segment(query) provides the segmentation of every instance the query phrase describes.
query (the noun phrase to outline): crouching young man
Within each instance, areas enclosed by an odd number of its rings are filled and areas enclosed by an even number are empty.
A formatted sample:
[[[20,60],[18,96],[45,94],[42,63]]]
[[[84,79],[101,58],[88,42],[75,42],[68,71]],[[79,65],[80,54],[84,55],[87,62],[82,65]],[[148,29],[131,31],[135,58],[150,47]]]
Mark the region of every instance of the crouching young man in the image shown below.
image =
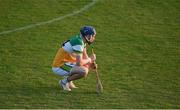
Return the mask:
[[[80,28],[80,32],[79,34],[74,36],[70,39],[64,42],[58,50],[53,61],[52,67],[52,71],[56,74],[60,76],[64,76],[64,79],[60,80],[59,83],[62,88],[67,91],[71,91],[72,88],[78,88],[74,85],[73,81],[87,76],[89,69],[92,68],[94,69],[98,67],[97,66],[94,62],[96,60],[96,56],[94,54],[89,57],[86,50],[86,46],[87,44],[89,45],[93,43],[95,39],[96,33],[95,28],[91,26],[84,26]]]

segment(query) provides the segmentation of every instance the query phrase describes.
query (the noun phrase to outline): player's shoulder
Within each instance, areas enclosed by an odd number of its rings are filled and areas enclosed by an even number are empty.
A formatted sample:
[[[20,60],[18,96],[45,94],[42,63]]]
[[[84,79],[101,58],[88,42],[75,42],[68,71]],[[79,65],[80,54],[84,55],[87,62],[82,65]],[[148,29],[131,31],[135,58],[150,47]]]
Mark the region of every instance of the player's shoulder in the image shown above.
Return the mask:
[[[83,45],[84,44],[82,39],[78,33],[77,35],[73,36],[70,40],[70,42],[72,46],[77,45]]]

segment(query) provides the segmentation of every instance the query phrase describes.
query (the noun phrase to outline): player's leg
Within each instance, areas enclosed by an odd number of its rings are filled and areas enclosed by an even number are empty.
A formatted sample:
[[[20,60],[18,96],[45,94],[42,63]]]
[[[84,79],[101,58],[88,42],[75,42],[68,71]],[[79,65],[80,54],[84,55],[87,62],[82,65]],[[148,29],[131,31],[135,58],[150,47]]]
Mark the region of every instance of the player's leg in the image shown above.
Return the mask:
[[[88,68],[81,66],[82,67],[78,66],[75,66],[71,69],[70,74],[71,74],[67,79],[69,82],[72,81],[85,77],[87,77],[88,72]]]
[[[67,81],[67,77],[69,76],[73,76],[74,78],[74,73],[73,75],[70,71],[75,69],[71,69],[73,68],[75,64],[71,63],[65,63],[64,65],[59,68],[60,67],[56,68],[52,68],[53,72],[57,75],[65,77],[64,78],[64,79],[59,81],[59,83],[64,90],[72,91],[70,90],[73,88],[77,88],[73,82],[73,80],[71,81]]]
[[[65,77],[64,79],[59,81],[59,83],[63,89],[64,90],[71,91],[71,88],[76,88],[76,87],[73,82],[75,80],[85,77],[87,77],[88,72],[88,68],[87,67],[83,67],[75,66],[72,64],[68,65],[70,64],[66,63],[64,65],[59,68],[52,68],[53,72],[58,75],[60,76],[64,76]]]
[[[84,77],[87,77],[88,71],[89,70],[85,67],[83,67],[75,66],[71,69],[70,74],[68,77],[63,79],[62,81],[61,79],[61,84],[64,90],[71,91],[71,88],[73,88],[73,81]]]
[[[68,71],[58,67],[53,67],[52,69],[53,73],[55,73],[57,75],[62,76],[66,78],[68,77],[66,76],[68,76],[70,72],[68,72]],[[59,80],[59,84],[63,89],[64,90],[71,91],[71,89],[70,89],[68,84],[66,80]]]
[[[63,66],[59,67],[53,67],[52,69],[53,73],[57,74],[55,75],[63,76],[64,78],[64,79],[59,81],[59,85],[63,88],[63,90],[71,91],[70,86],[69,88],[69,83],[72,84],[75,89],[75,85],[73,85],[73,82],[67,82],[67,78],[70,74],[70,71],[74,65],[69,63],[65,63]]]
[[[88,68],[83,66],[81,67],[77,66],[73,66],[76,64],[70,63],[65,63],[61,68],[69,72],[68,77],[63,79],[63,82],[65,82],[69,84],[69,88],[73,89],[71,88],[78,88],[74,85],[73,81],[84,77],[87,77],[88,72]]]
[[[75,65],[75,63],[72,63],[68,62],[64,64],[64,65],[69,67],[68,72],[69,72],[68,76],[71,76],[72,75],[71,72],[70,72]],[[77,87],[76,87],[74,83],[72,82],[74,81],[70,81],[68,82],[69,84],[69,88],[73,89],[74,88],[79,88]],[[66,66],[66,68],[67,68],[67,67]],[[66,78],[67,78],[67,77],[66,76]]]

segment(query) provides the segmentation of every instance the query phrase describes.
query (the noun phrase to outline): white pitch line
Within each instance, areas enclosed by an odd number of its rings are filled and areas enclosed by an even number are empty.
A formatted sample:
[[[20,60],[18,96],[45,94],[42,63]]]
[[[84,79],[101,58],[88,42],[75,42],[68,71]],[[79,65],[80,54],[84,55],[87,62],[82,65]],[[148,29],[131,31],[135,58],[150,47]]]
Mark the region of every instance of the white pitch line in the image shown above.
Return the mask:
[[[68,17],[73,16],[82,12],[86,10],[95,4],[97,0],[91,0],[93,1],[89,4],[84,6],[84,7],[77,11],[75,11],[69,14],[67,14],[63,16],[58,17],[47,21],[35,23],[36,24],[32,24],[25,26],[21,27],[10,30],[5,31],[1,32],[0,31],[0,35],[8,34],[14,32],[23,30],[31,28],[38,26],[39,26],[52,23],[53,22],[62,20]]]

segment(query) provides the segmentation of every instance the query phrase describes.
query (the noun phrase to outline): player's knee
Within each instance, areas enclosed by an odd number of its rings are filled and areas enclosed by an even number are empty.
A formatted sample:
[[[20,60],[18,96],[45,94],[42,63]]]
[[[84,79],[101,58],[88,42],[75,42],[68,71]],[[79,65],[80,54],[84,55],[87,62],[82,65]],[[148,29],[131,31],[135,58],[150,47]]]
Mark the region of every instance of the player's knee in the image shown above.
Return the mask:
[[[81,76],[86,78],[88,74],[89,73],[84,71],[79,73]]]
[[[81,77],[87,77],[88,73],[88,68],[84,67],[74,67],[71,71],[71,73],[73,73],[81,75]]]
[[[84,71],[82,73],[84,78],[85,76],[85,79],[88,75],[88,68],[86,68],[84,67],[82,71]]]

